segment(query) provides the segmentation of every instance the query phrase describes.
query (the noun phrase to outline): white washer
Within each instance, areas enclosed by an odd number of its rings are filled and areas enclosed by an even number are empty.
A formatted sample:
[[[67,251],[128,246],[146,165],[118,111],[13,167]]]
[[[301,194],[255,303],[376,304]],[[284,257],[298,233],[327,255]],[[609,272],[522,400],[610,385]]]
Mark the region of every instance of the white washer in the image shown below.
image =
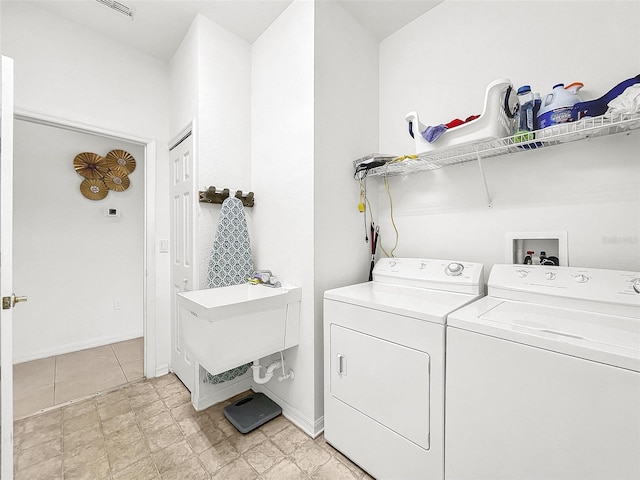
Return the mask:
[[[448,319],[447,344],[445,478],[452,480],[549,479],[640,480],[640,273],[567,267],[496,265],[491,271],[487,296],[453,313]]]
[[[404,258],[378,260],[373,272],[373,281],[327,291],[324,297],[325,392],[324,435],[328,442],[377,479],[442,479],[444,464],[444,359],[446,318],[449,313],[478,298],[483,293],[482,264],[441,260]]]

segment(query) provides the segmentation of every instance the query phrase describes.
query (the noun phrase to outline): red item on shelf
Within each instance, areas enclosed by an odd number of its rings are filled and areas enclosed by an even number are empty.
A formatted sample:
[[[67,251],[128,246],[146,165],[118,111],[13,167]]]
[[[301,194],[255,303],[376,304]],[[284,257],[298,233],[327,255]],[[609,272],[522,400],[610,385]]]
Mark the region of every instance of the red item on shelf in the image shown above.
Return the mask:
[[[473,115],[468,117],[464,120],[465,121],[459,119],[455,119],[444,125],[448,128],[453,128],[471,121],[476,119],[480,117],[480,115]]]

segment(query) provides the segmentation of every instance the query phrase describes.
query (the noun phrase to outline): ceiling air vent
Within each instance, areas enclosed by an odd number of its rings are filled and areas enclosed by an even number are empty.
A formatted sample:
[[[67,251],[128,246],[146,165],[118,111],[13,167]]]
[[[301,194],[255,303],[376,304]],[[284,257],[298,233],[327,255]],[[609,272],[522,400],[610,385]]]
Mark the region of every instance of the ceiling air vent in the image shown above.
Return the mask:
[[[135,9],[127,6],[114,0],[95,0],[100,3],[107,6],[112,9],[132,19],[135,13]]]

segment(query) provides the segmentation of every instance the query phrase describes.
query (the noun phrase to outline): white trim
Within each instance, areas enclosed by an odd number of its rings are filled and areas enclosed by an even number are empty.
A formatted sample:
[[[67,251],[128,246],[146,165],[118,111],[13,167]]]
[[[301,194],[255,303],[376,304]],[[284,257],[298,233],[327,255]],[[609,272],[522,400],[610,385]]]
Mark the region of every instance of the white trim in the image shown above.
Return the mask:
[[[156,369],[154,377],[159,377],[168,374],[170,371],[169,364],[164,364],[166,365],[157,366]]]
[[[324,415],[323,415],[315,421],[314,426],[315,436],[312,438],[315,438],[321,434],[323,433],[324,429]]]
[[[55,347],[42,349],[30,352],[26,355],[14,357],[14,365],[25,362],[55,356],[110,344],[134,339],[143,336],[139,333],[131,333],[115,336],[105,336],[85,341],[70,343],[63,345],[56,345]]]
[[[143,257],[144,255],[143,314],[144,360],[144,375],[148,378],[155,377],[157,368],[156,363],[157,330],[156,319],[156,280],[157,276],[156,267],[157,260],[156,255],[156,183],[157,144],[155,140],[145,143],[145,180],[144,221],[145,225],[144,248]]]
[[[123,132],[108,129],[93,125],[86,124],[65,118],[51,115],[22,108],[16,107],[14,110],[14,119],[65,129],[82,133],[89,133],[104,137],[123,140],[143,146],[155,140],[149,138],[136,136]]]
[[[245,391],[250,390],[252,381],[251,375],[247,374],[220,384],[214,384],[202,382],[198,375],[196,379],[196,384],[191,396],[192,403],[196,411],[201,411],[215,404],[226,400]]]
[[[272,391],[266,388],[262,385],[252,384],[251,389],[256,392],[260,392],[264,394],[279,405],[282,409],[284,416],[301,429],[308,435],[313,438],[315,438],[324,430],[324,417],[322,417],[316,421],[307,417],[301,412]]]
[[[0,162],[0,177],[2,200],[2,205],[0,209],[0,220],[7,224],[8,228],[0,229],[0,243],[4,257],[1,262],[0,277],[1,296],[13,296],[13,230],[11,226],[13,219],[13,171],[14,157],[13,146],[14,128],[11,114],[14,110],[14,61],[10,58],[2,56],[0,60],[0,89],[1,97],[0,101],[3,117],[0,123],[1,138],[0,147],[2,158]],[[14,434],[13,425],[14,419],[13,396],[13,324],[12,309],[2,309],[0,315],[0,335],[3,344],[0,350],[0,362],[3,366],[0,378],[1,385],[0,392],[0,432],[0,477],[9,480],[13,479],[14,459],[13,455],[14,445],[13,438]]]
[[[247,390],[263,393],[281,407],[283,415],[312,438],[319,436],[324,431],[324,415],[315,421],[307,417],[298,410],[275,393],[261,385],[253,383],[253,378],[249,373],[231,381],[216,385],[203,383],[198,377],[195,390],[191,393],[192,404],[197,412],[203,410],[213,405],[224,401]]]
[[[173,150],[175,148],[190,135],[194,135],[194,126],[195,120],[190,121],[181,131],[168,142],[168,146],[169,150]]]
[[[144,373],[147,378],[155,377],[157,372],[156,361],[156,250],[156,224],[155,220],[156,190],[156,179],[157,147],[155,139],[142,137],[79,122],[65,118],[25,109],[18,107],[14,107],[14,118],[19,120],[46,125],[63,129],[131,142],[143,146],[145,151],[144,158],[144,173],[145,177],[144,186],[144,212],[145,224],[143,248],[143,324],[144,346]]]

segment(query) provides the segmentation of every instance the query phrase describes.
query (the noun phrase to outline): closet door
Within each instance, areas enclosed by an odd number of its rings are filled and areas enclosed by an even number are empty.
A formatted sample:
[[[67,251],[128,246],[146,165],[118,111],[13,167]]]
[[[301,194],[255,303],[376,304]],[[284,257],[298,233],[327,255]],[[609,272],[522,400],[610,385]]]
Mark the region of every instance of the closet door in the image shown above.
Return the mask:
[[[196,375],[196,365],[183,344],[177,293],[192,290],[196,287],[195,254],[195,228],[194,213],[196,209],[197,197],[197,191],[195,183],[195,160],[193,148],[193,135],[189,129],[170,150],[171,168],[171,185],[170,189],[171,199],[171,276],[172,280],[171,317],[172,328],[171,335],[172,348],[171,353],[171,369],[181,380],[189,390],[193,392]]]

